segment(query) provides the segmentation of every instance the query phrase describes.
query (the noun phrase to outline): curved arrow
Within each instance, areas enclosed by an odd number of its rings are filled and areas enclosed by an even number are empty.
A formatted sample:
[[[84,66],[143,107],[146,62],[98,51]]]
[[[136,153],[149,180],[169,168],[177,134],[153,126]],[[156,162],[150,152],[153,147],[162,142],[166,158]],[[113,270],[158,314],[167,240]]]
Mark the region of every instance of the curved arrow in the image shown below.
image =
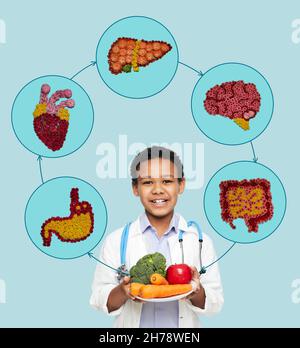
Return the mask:
[[[206,266],[204,266],[200,272],[202,271],[202,273],[205,273],[207,268],[211,266],[223,258],[236,244],[236,243],[237,242],[233,243],[229,249],[222,255],[216,260],[210,264]]]
[[[179,61],[178,63],[192,70],[198,74],[198,76],[203,76],[203,73],[202,72],[197,70],[190,66],[184,63]]]
[[[69,79],[73,80],[72,79],[74,78],[86,69],[90,67],[90,66],[94,66],[96,63],[96,61],[91,61],[91,62],[90,64],[83,68]]]
[[[92,258],[98,262],[111,269],[119,273],[121,273],[127,276],[130,276],[129,272],[121,271],[120,269],[116,269],[99,260],[98,258],[94,257],[93,253],[91,252],[89,252],[87,253],[90,258]]]
[[[41,161],[42,163],[42,157],[40,154],[37,159],[37,160],[39,163],[39,169],[42,183],[44,183],[43,175],[42,170]]]
[[[255,150],[252,142],[250,142],[251,144],[253,155],[253,161],[256,162],[258,161],[258,157],[256,157]]]

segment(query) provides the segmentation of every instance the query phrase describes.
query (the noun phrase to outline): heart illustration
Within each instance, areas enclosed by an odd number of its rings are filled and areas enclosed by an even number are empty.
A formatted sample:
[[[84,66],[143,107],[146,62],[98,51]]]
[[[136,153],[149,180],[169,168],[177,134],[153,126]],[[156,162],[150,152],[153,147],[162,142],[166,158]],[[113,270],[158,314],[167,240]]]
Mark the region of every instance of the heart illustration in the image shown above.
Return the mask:
[[[34,119],[34,130],[38,137],[47,147],[53,151],[56,151],[62,148],[63,145],[66,138],[67,132],[68,132],[69,122],[65,120],[61,120],[58,116],[46,113]]]
[[[74,100],[69,99],[72,95],[72,91],[68,89],[64,90],[57,90],[48,100],[48,95],[50,91],[50,86],[47,84],[43,84],[41,88],[40,101],[36,106],[34,113],[33,111],[34,120],[33,122],[34,130],[39,139],[50,149],[54,151],[60,150],[62,148],[66,138],[69,126],[69,119],[70,115],[68,110],[65,108],[73,108],[75,104]],[[56,102],[62,98],[67,98],[68,100],[63,101],[56,105]]]

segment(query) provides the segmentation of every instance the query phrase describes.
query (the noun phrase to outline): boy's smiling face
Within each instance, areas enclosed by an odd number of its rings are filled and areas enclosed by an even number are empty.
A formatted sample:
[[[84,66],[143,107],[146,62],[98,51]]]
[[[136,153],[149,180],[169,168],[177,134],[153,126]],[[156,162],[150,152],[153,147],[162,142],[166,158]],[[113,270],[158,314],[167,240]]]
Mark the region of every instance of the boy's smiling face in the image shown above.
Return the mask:
[[[138,176],[137,184],[133,185],[133,192],[137,197],[138,195],[147,213],[155,217],[162,218],[173,214],[174,208],[177,202],[178,196],[180,194],[184,191],[185,183],[185,178],[178,182],[178,171],[175,165],[169,159],[161,158],[154,158],[140,163],[140,167],[137,172]]]

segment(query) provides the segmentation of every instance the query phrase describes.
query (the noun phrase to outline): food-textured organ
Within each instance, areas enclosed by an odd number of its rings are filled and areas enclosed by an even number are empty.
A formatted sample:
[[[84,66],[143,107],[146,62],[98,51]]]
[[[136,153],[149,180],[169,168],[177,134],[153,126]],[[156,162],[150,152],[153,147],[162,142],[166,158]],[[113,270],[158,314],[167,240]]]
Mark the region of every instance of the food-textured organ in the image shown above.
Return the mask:
[[[94,227],[94,216],[91,204],[86,201],[79,201],[79,192],[78,188],[72,188],[70,195],[71,199],[70,210],[70,215],[67,217],[53,217],[48,219],[43,223],[41,231],[41,235],[43,240],[43,246],[49,247],[51,243],[51,238],[54,233],[62,242],[69,242],[73,243],[78,242],[84,240],[90,236],[93,231]]]
[[[47,84],[43,84],[41,87],[40,100],[33,113],[34,119],[33,123],[35,132],[38,137],[50,150],[55,151],[60,150],[64,143],[68,131],[70,114],[66,108],[73,108],[75,105],[74,99],[70,99],[72,95],[72,91],[70,89],[58,90],[49,98],[48,97],[51,87]],[[62,101],[56,106],[56,102],[62,98],[67,98],[67,100]]]
[[[272,219],[273,215],[273,208],[272,197],[270,189],[271,186],[269,180],[259,178],[249,180],[245,179],[241,181],[235,180],[222,181],[219,186],[220,188],[220,202],[222,219],[229,224],[234,229],[236,228],[233,223],[234,220],[239,218],[243,219],[248,228],[248,232],[258,232],[259,223],[260,224]]]
[[[207,112],[212,115],[220,115],[231,119],[244,130],[249,130],[249,120],[255,117],[258,112],[259,112],[261,103],[261,98],[255,84],[251,83],[246,83],[241,80],[237,81],[225,82],[220,85],[217,85],[207,91],[204,106]]]
[[[109,69],[111,73],[116,75],[123,72],[128,73],[132,71],[137,72],[139,71],[139,67],[144,67],[156,61],[161,58],[171,50],[172,46],[168,43],[161,41],[151,41],[139,40],[132,38],[124,38],[119,38],[112,44],[108,54],[108,59]]]

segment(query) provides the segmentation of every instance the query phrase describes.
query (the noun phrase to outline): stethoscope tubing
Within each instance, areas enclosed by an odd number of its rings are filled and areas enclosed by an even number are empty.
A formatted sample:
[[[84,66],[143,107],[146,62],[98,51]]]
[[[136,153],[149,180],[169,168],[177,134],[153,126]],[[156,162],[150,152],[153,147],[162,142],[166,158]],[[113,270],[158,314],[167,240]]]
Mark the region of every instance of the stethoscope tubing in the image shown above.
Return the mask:
[[[128,239],[129,231],[131,223],[130,221],[129,223],[127,223],[122,233],[120,247],[120,253],[121,265],[117,271],[119,275],[120,279],[124,274],[128,275],[128,272],[126,268],[126,254]],[[187,227],[194,226],[196,229],[198,234],[199,246],[199,255],[200,269],[199,273],[201,274],[205,273],[205,268],[203,267],[202,260],[202,250],[203,236],[202,231],[199,225],[194,221],[189,221],[187,225],[189,226]],[[178,240],[180,244],[182,263],[184,263],[183,237],[184,231],[180,229],[178,236]]]

